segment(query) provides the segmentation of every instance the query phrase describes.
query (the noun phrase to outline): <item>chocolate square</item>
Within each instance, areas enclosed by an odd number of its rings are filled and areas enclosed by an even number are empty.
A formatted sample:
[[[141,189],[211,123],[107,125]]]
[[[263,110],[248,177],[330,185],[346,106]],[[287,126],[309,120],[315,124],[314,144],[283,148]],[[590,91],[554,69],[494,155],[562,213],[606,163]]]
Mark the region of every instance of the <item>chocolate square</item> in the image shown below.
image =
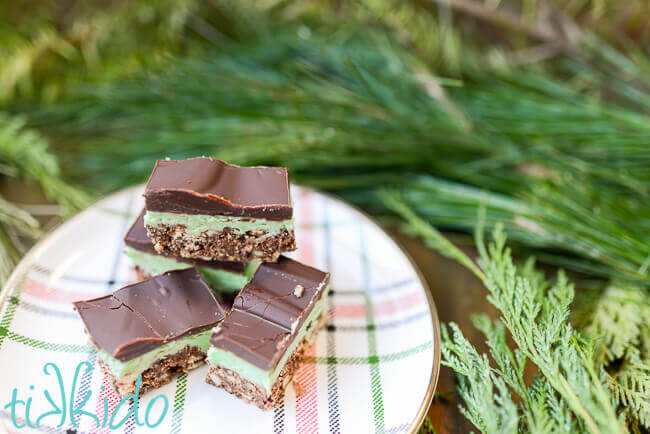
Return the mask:
[[[213,346],[232,353],[254,365],[262,369],[269,370],[278,362],[309,315],[315,304],[320,299],[329,280],[329,274],[281,255],[277,263],[262,263],[249,282],[235,299],[232,310],[212,335],[210,341]]]
[[[195,268],[168,272],[147,280],[120,289],[109,295],[95,299],[73,303],[84,323],[92,341],[99,348],[121,361],[128,361],[170,341],[204,331],[214,326],[224,318],[225,314],[224,308],[215,298],[211,290]]]

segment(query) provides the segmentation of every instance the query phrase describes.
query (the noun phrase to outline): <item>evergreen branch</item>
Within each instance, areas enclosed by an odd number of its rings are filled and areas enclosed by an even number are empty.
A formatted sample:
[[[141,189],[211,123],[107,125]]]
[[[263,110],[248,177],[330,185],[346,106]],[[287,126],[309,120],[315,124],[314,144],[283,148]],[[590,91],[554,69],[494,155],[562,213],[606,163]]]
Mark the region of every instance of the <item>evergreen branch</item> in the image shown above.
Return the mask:
[[[498,225],[492,235],[494,241],[486,246],[482,238],[482,232],[477,231],[477,246],[480,255],[479,264],[488,293],[488,300],[500,311],[501,319],[517,346],[517,352],[512,354],[504,343],[504,333],[496,326],[488,326],[485,319],[478,319],[478,326],[486,333],[493,357],[499,367],[498,376],[502,382],[521,394],[523,411],[529,428],[547,427],[551,420],[563,420],[559,416],[542,415],[549,412],[533,407],[533,403],[543,402],[546,406],[555,399],[549,396],[533,401],[531,392],[522,385],[523,368],[527,359],[535,365],[543,379],[561,399],[562,405],[568,407],[590,432],[625,432],[611,404],[611,398],[597,376],[592,358],[593,346],[568,323],[569,306],[573,300],[573,288],[561,272],[556,282],[540,284],[540,273],[534,273],[531,278],[532,266],[524,266],[524,272],[514,265],[506,245],[506,237]],[[457,355],[475,352],[469,343],[455,336],[450,344],[449,335],[445,335],[444,361],[464,377],[461,383],[461,394],[468,408],[467,415],[481,430],[486,429],[483,420],[491,417],[493,421],[498,419],[483,411],[496,411],[484,405],[496,399],[500,401],[504,398],[485,397],[478,403],[471,391],[478,391],[486,380],[485,367],[477,368]],[[440,249],[442,254],[453,257],[459,254],[457,248],[450,249],[439,240],[442,236],[432,227],[426,231],[418,230],[418,235],[427,237],[433,247]],[[404,212],[404,207],[390,200],[386,203],[403,216],[407,223],[415,227],[426,227],[426,223],[412,213]],[[467,256],[463,262],[472,262]]]
[[[470,15],[482,20],[486,20],[496,24],[537,39],[548,42],[564,42],[562,36],[547,23],[530,23],[526,22],[513,12],[505,10],[492,8],[488,5],[470,0],[428,0],[437,3],[442,7],[451,7],[459,11]]]
[[[637,349],[628,350],[627,356],[621,368],[613,374],[603,373],[605,383],[617,404],[627,412],[628,416],[636,420],[647,429],[650,429],[650,357],[642,358]]]
[[[16,251],[10,238],[4,229],[4,226],[0,226],[0,284],[4,285],[5,281],[9,276],[20,257],[20,254]]]
[[[7,106],[19,99],[51,102],[63,97],[70,85],[79,80],[108,81],[121,77],[126,77],[146,66],[154,67],[167,57],[169,52],[178,50],[186,33],[185,25],[197,7],[195,0],[177,1],[115,1],[111,8],[101,7],[69,7],[65,14],[34,5],[43,11],[43,16],[24,18],[25,3],[9,5],[0,12],[0,19],[12,25],[14,31],[5,36],[0,30],[0,58],[0,105]]]
[[[514,2],[495,2],[496,13],[478,5],[480,16],[517,30],[500,33],[501,45],[477,30],[454,28],[448,8],[430,8],[425,1],[363,1],[331,7],[330,1],[311,0],[254,5],[263,15],[237,13],[221,2],[197,9],[195,2],[139,2],[106,12],[20,27],[29,31],[0,45],[0,99],[22,105],[16,96],[52,101],[66,94],[67,100],[32,117],[61,147],[68,174],[103,191],[142,181],[156,158],[212,155],[241,164],[288,164],[295,180],[334,191],[375,212],[397,214],[412,223],[404,229],[471,269],[490,288],[490,299],[504,314],[502,323],[477,317],[475,324],[486,336],[496,367],[482,365],[479,353],[456,360],[457,365],[475,367],[460,379],[468,417],[481,429],[509,431],[526,428],[541,432],[620,428],[613,420],[609,397],[634,424],[648,425],[647,376],[650,319],[642,301],[650,283],[649,154],[650,63],[642,50],[611,36],[622,32],[609,23],[615,1],[561,4],[565,13],[598,33],[629,50],[627,57],[581,28],[581,50],[537,68],[487,72],[484,65],[532,50],[528,42],[511,36],[523,31],[551,41],[550,55],[558,54],[557,40],[565,36],[545,21],[548,2],[524,1],[520,14],[503,14]],[[433,229],[431,224],[471,231],[478,223],[476,208],[483,209],[486,227],[493,228],[501,221],[511,240],[536,249],[538,259],[618,282],[601,296],[582,329],[594,340],[594,352],[566,322],[572,289],[561,276],[553,286],[530,263],[514,268],[506,250],[480,245],[483,258],[480,267]],[[33,179],[69,213],[86,202],[85,196],[62,181],[58,166],[42,139],[25,129],[19,119],[1,117],[0,122],[0,175]],[[0,281],[23,250],[23,239],[38,235],[26,213],[0,200]],[[392,30],[400,44],[372,31],[362,37],[340,24],[342,20]],[[537,365],[541,374],[527,387],[521,374],[528,361]],[[518,333],[517,350],[507,349],[504,326]],[[427,66],[462,78],[463,82],[432,77]],[[638,10],[648,12],[645,0],[634,0],[624,8]],[[385,185],[399,187],[400,195],[375,191]],[[272,32],[264,33],[269,16],[277,21]],[[464,347],[462,335],[447,338]],[[99,84],[69,87],[78,80]],[[294,27],[296,15],[307,19]],[[502,264],[493,271],[485,263]],[[336,23],[335,31],[321,23]],[[454,22],[467,18],[457,13]]]
[[[47,143],[44,138],[34,131],[25,128],[25,120],[20,117],[12,117],[0,112],[0,162],[3,166],[12,168],[11,173],[19,175],[24,178],[39,183],[48,198],[57,202],[62,206],[65,213],[69,214],[89,204],[89,196],[80,190],[69,185],[63,181],[56,157],[49,151]]]
[[[475,208],[484,207],[486,211],[486,226],[491,229],[498,222],[502,222],[509,236],[523,245],[556,250],[553,255],[539,254],[545,261],[597,275],[624,280],[648,286],[650,278],[646,264],[650,253],[648,245],[642,241],[648,229],[643,222],[647,215],[637,207],[636,195],[626,196],[621,193],[586,185],[578,186],[578,180],[566,175],[562,182],[546,181],[534,185],[529,192],[522,192],[519,200],[482,189],[425,176],[418,177],[406,183],[402,190],[406,203],[431,223],[463,230],[471,230],[477,223]],[[577,261],[564,255],[556,255],[559,248],[590,261]],[[596,266],[598,262],[608,264],[607,268]]]
[[[0,222],[13,228],[20,233],[26,236],[33,238],[38,237],[40,234],[38,222],[27,212],[19,208],[7,201],[0,195]]]
[[[0,196],[0,285],[3,285],[16,263],[21,257],[25,253],[26,249],[21,240],[21,236],[31,241],[35,240],[42,234],[39,228],[38,222],[28,213],[18,208]]]
[[[646,329],[650,323],[650,297],[645,290],[637,288],[625,288],[621,285],[610,285],[598,298],[590,300],[583,300],[583,308],[576,316],[575,323],[588,335],[598,339],[595,348],[596,361],[599,365],[605,366],[626,356],[626,351],[632,347],[643,348],[643,340],[647,331]]]
[[[486,355],[480,355],[468,340],[464,337],[457,324],[451,322],[449,326],[451,335],[444,324],[441,329],[442,334],[441,351],[443,358],[443,364],[451,368],[458,374],[459,384],[459,392],[465,403],[465,407],[461,407],[461,411],[477,428],[486,433],[514,433],[518,432],[519,418],[516,405],[513,401],[505,381],[493,372]]]
[[[547,425],[548,421],[544,423],[538,420],[539,416],[544,413],[541,409],[535,408],[536,401],[533,401],[524,378],[524,373],[527,359],[517,350],[514,352],[508,347],[505,329],[502,322],[490,320],[485,314],[473,316],[473,325],[484,334],[488,345],[490,349],[490,353],[498,368],[494,370],[520,398],[522,403],[521,405],[527,426],[531,432],[545,432],[550,430]]]
[[[485,281],[485,275],[462,251],[436,230],[418,217],[396,193],[387,191],[383,191],[379,193],[380,200],[409,223],[401,228],[409,234],[423,238],[427,246],[439,251],[445,256],[449,258],[457,261],[463,265],[480,279]]]
[[[19,117],[13,117],[0,112],[0,162],[4,176],[18,177],[35,182],[42,188],[47,197],[59,203],[67,215],[89,204],[89,196],[80,190],[67,184],[62,178],[56,158],[50,151],[44,138],[34,131],[25,128],[25,120]],[[17,207],[0,196],[0,285],[4,283],[17,262],[26,251],[26,240],[28,245],[42,235],[38,222],[26,211]]]
[[[421,426],[418,431],[418,434],[436,434],[436,431],[429,417],[427,415],[424,420]]]
[[[506,237],[498,226],[493,233],[494,242],[486,248],[478,231],[477,246],[480,253],[479,263],[486,276],[485,283],[489,293],[488,300],[500,310],[502,319],[518,347],[538,368],[552,387],[562,396],[574,413],[584,421],[586,427],[593,432],[623,432],[605,390],[597,380],[591,358],[592,348],[568,323],[569,306],[573,299],[573,288],[562,274],[558,275],[558,279],[545,293],[532,286],[531,281],[518,274],[510,256],[510,251],[505,247]]]
[[[620,285],[610,285],[601,296],[593,300],[583,300],[582,307],[575,315],[575,322],[588,335],[595,339],[595,361],[601,369],[601,375],[612,396],[620,407],[625,409],[628,418],[645,427],[650,429],[650,326],[650,295],[644,290],[637,288],[624,288]]]
[[[142,181],[155,158],[212,155],[241,164],[277,164],[289,166],[295,180],[339,192],[367,209],[386,210],[370,191],[387,183],[404,187],[406,202],[430,223],[467,230],[474,228],[476,208],[485,206],[488,227],[501,220],[511,238],[527,246],[548,249],[537,257],[598,275],[650,286],[648,265],[650,229],[645,223],[650,214],[650,206],[645,198],[650,192],[649,147],[645,145],[650,134],[646,116],[617,105],[595,101],[541,72],[525,70],[488,77],[469,75],[460,87],[457,81],[423,78],[422,65],[380,33],[363,34],[340,30],[332,36],[313,35],[303,40],[298,29],[281,31],[255,44],[239,44],[222,49],[227,55],[204,59],[180,59],[171,63],[168,70],[109,86],[80,86],[67,101],[35,114],[33,119],[55,137],[83,136],[83,142],[68,149],[69,173],[102,188],[114,188]],[[432,80],[444,88],[444,99],[428,84]],[[403,173],[422,173],[421,177],[409,178]]]

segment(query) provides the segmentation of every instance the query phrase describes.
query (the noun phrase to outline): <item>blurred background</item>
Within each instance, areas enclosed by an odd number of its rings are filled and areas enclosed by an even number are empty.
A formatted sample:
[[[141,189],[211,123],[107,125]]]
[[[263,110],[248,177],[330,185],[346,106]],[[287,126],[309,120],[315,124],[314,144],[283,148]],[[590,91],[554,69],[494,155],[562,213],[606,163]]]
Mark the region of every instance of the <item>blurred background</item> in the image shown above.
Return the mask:
[[[474,328],[470,314],[483,312],[497,317],[481,281],[452,260],[435,253],[440,244],[426,231],[435,226],[471,257],[475,256],[471,234],[480,220],[488,232],[499,222],[518,258],[534,255],[551,277],[557,267],[566,269],[578,292],[571,308],[571,321],[583,336],[597,339],[590,360],[627,430],[638,431],[650,428],[650,118],[650,3],[646,0],[392,0],[204,1],[188,0],[94,1],[14,0],[0,6],[0,281],[4,281],[25,251],[46,232],[67,217],[114,190],[145,181],[156,158],[212,155],[233,163],[289,166],[294,182],[329,191],[371,213],[406,245],[429,281],[443,322],[455,321],[480,352],[486,351],[485,336]],[[463,390],[463,373],[444,368],[425,429],[443,432],[490,431],[474,414]],[[518,427],[532,428],[523,418]],[[471,408],[461,414],[458,404]]]

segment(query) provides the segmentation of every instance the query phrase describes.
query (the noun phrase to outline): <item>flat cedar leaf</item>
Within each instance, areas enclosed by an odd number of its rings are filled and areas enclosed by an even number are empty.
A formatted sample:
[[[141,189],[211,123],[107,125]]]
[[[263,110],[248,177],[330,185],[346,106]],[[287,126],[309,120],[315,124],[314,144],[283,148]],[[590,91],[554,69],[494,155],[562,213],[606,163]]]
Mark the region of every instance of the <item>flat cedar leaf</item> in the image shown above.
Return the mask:
[[[610,393],[597,374],[598,370],[593,359],[593,344],[568,323],[569,307],[574,297],[573,287],[562,272],[554,282],[543,282],[539,273],[534,272],[529,264],[520,269],[514,263],[506,244],[506,236],[499,225],[492,234],[492,241],[485,246],[481,232],[477,234],[480,268],[490,301],[500,312],[500,322],[493,322],[482,316],[475,318],[475,324],[486,336],[496,368],[490,367],[486,355],[480,355],[455,324],[450,324],[452,335],[444,330],[442,347],[443,363],[456,371],[459,376],[460,390],[465,406],[462,411],[483,432],[522,426],[533,432],[569,431],[575,427],[566,414],[571,414],[581,428],[593,432],[627,432],[615,411]],[[461,252],[448,248],[443,236],[401,203],[390,199],[386,203],[409,224],[413,232],[429,241],[432,247],[442,246],[445,255],[465,255]],[[534,364],[539,371],[539,377],[533,385],[524,384],[522,365],[527,362]],[[515,343],[517,355],[509,349],[505,339],[506,329]],[[521,397],[521,403],[516,406],[509,395],[510,388]],[[474,263],[465,256],[460,263]],[[515,423],[512,418],[520,414],[524,416]],[[510,411],[514,404],[516,412]]]

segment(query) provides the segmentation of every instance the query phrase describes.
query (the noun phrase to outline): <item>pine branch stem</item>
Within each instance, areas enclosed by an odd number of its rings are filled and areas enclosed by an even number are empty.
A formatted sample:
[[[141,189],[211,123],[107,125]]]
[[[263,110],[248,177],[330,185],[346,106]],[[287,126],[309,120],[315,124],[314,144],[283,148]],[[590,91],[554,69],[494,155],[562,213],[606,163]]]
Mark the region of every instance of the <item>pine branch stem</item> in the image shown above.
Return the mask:
[[[532,38],[549,43],[566,43],[559,33],[555,31],[549,23],[538,22],[533,25],[526,24],[516,13],[500,9],[488,8],[484,2],[469,0],[427,0],[443,7],[450,7],[458,11],[499,26],[507,28],[524,34]]]

